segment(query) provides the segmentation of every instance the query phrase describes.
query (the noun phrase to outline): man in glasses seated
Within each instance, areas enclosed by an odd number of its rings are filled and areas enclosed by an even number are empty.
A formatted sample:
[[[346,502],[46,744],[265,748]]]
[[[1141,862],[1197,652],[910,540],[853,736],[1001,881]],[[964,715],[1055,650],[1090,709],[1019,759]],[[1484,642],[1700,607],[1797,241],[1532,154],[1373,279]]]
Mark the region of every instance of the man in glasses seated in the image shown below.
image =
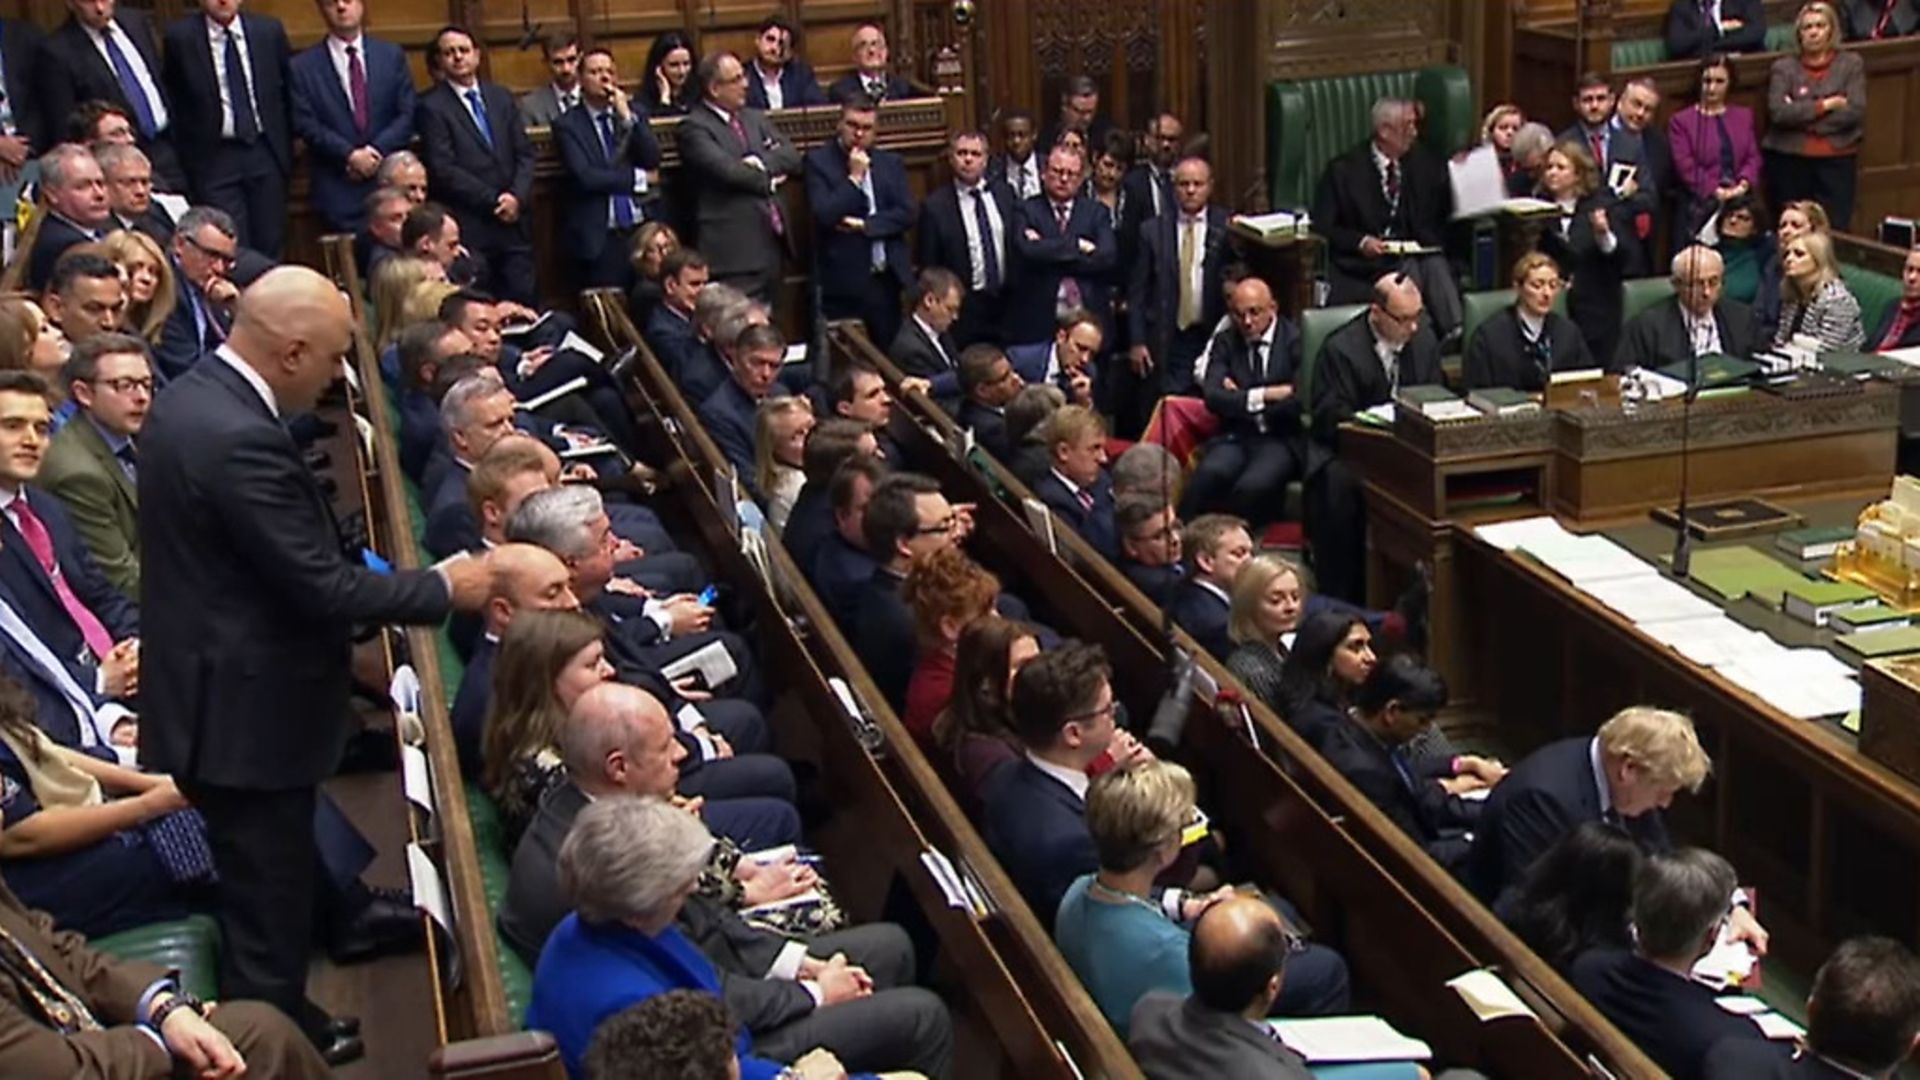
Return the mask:
[[[169,250],[176,286],[176,302],[154,354],[160,382],[183,375],[204,353],[210,353],[224,343],[232,325],[232,305],[239,291],[231,277],[239,248],[234,221],[224,211],[212,207],[196,206],[180,217]]]

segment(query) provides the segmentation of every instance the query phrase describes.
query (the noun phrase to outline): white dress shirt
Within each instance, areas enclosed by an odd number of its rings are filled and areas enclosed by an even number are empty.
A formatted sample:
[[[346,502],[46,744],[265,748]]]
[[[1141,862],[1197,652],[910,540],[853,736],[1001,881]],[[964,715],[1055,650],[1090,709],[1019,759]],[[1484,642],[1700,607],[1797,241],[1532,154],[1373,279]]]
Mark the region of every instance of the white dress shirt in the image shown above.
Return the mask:
[[[1005,226],[997,203],[984,180],[971,187],[957,187],[958,211],[967,243],[971,273],[970,290],[981,291],[987,287],[984,243],[992,242],[1003,285],[1006,279]],[[991,235],[987,239],[980,236],[974,202],[976,198],[984,202]]]
[[[159,89],[155,75],[148,67],[143,55],[116,20],[109,22],[106,31],[97,31],[89,27],[83,27],[97,51],[118,83],[118,74],[105,43],[105,35],[111,35],[132,69],[153,114],[156,133],[165,131],[169,122],[169,114]]]
[[[330,34],[325,40],[329,58],[350,108],[353,96],[349,60],[346,51],[348,47],[354,48],[362,66],[363,72],[367,70],[367,57],[363,34],[356,33],[351,40],[344,41]],[[369,85],[369,105],[371,104]]]
[[[242,20],[237,14],[232,21],[224,26],[211,19],[207,19],[208,38],[220,100],[222,137],[232,139],[236,134],[233,92],[228,79],[228,71],[225,60],[228,37],[232,37],[238,50],[249,93],[247,107],[254,115],[256,132],[263,130],[254,87],[258,84],[252,67]]]
[[[911,317],[921,333],[929,340],[938,354],[949,368],[954,367],[954,359],[948,355],[941,341],[941,335],[927,324],[918,314],[914,313]]]
[[[767,109],[774,110],[784,108],[784,93],[780,77],[784,70],[774,71],[770,77],[757,60],[749,67],[763,87],[767,101]]]
[[[1034,767],[1068,787],[1078,799],[1084,802],[1091,781],[1084,771],[1071,769],[1046,760],[1037,756],[1029,750],[1025,753],[1026,758]]]
[[[1265,332],[1258,340],[1260,347],[1255,357],[1258,367],[1251,374],[1254,384],[1247,388],[1246,410],[1255,416],[1256,422],[1263,434],[1267,427],[1264,415],[1267,404],[1263,391],[1267,375],[1274,361],[1272,354],[1279,319],[1276,315]]]
[[[1711,312],[1704,318],[1697,317],[1682,304],[1679,308],[1683,324],[1688,335],[1689,346],[1695,357],[1711,355],[1723,352],[1717,322]]]
[[[1024,163],[1017,163],[1008,158],[1006,166],[1007,181],[1022,200],[1039,195],[1042,190],[1038,173],[1038,163],[1037,154],[1031,154]]]
[[[260,374],[226,343],[216,349],[215,356],[237,371],[268,407],[270,412],[276,419],[280,418],[280,412],[273,390]]]

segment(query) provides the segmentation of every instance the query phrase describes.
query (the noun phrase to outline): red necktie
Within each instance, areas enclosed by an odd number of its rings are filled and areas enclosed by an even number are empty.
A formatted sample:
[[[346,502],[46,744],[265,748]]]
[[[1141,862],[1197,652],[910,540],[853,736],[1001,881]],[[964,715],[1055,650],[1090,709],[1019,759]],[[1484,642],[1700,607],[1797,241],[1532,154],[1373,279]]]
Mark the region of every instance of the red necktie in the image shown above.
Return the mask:
[[[1602,133],[1597,132],[1589,136],[1596,167],[1605,170],[1607,163],[1606,158],[1605,139]]]
[[[1870,36],[1874,41],[1888,37],[1894,8],[1898,0],[1884,0],[1881,13]]]
[[[1401,191],[1397,162],[1389,159],[1386,163],[1385,182],[1389,202],[1397,206]]]
[[[779,207],[777,193],[771,193],[768,198],[767,211],[772,231],[777,235],[784,235],[784,221]],[[752,151],[745,128],[737,113],[728,117],[730,127],[741,142],[743,149]]]
[[[348,75],[353,116],[357,131],[364,136],[370,129],[370,112],[365,68],[356,45],[349,45],[345,47],[348,63]]]
[[[23,495],[15,499],[12,506],[19,532],[43,570],[50,578],[55,592],[67,614],[79,630],[96,659],[105,657],[113,646],[112,638],[101,622],[72,592],[58,565],[49,531]]]
[[[1094,504],[1094,498],[1092,494],[1085,489],[1081,489],[1077,493],[1078,500],[1084,511],[1090,512],[1093,508]]]

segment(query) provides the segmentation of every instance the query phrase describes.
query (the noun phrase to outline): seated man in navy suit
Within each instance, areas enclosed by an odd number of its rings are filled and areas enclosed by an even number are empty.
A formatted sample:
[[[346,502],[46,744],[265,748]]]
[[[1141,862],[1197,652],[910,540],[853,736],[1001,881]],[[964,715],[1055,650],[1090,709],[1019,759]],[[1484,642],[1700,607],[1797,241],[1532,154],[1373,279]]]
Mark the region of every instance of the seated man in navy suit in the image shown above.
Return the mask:
[[[1009,312],[1009,341],[1033,341],[1045,334],[1056,313],[1071,308],[1087,308],[1103,324],[1111,309],[1106,281],[1117,257],[1116,239],[1107,212],[1083,193],[1082,184],[1087,166],[1085,156],[1069,147],[1056,147],[1047,155],[1042,194],[1021,203],[1013,243],[1023,269],[1023,283]]]
[[[685,351],[679,371],[670,371],[684,398],[695,408],[731,377],[731,352],[740,335],[749,326],[770,324],[770,312],[735,286],[709,279],[693,299],[693,328],[697,346]]]
[[[57,259],[70,247],[100,239],[111,225],[110,199],[104,172],[88,148],[72,143],[56,146],[40,157],[40,191],[48,206],[30,253],[26,285],[33,292],[43,291],[51,280]]]
[[[810,565],[809,578],[821,600],[844,633],[853,632],[865,588],[876,572],[879,564],[867,548],[864,529],[866,510],[876,488],[888,473],[885,463],[876,457],[856,454],[846,457],[833,475],[829,491],[833,529],[819,544],[817,555]]]
[[[58,260],[41,302],[49,321],[60,328],[68,342],[75,345],[97,334],[118,331],[125,316],[129,300],[124,277],[116,264],[102,255],[83,249],[69,251]]]
[[[176,301],[155,350],[156,374],[164,381],[181,376],[203,355],[224,344],[232,322],[232,306],[240,291],[230,277],[240,250],[233,220],[224,212],[213,207],[195,206],[181,217],[169,248],[176,285]]]
[[[535,315],[528,309],[474,290],[464,289],[445,298],[439,310],[440,320],[465,331],[479,356],[495,361],[503,381],[518,401],[532,400],[583,378],[585,387],[565,395],[542,410],[542,414],[577,421],[595,428],[628,454],[635,453],[638,444],[632,414],[608,371],[581,352],[565,347],[548,329],[567,317],[551,313],[545,325],[510,344],[504,340],[511,322],[532,321]]]
[[[917,657],[917,638],[912,615],[899,590],[914,559],[929,551],[960,542],[963,537],[964,521],[930,477],[912,473],[896,473],[884,479],[873,491],[862,522],[866,550],[877,566],[859,595],[852,631],[853,643],[867,665],[877,687],[896,709],[901,708]]]
[[[363,34],[364,0],[333,0],[318,6],[329,31],[324,41],[299,53],[291,60],[289,78],[293,128],[306,145],[311,177],[310,201],[329,232],[357,232],[364,222],[364,203],[376,186],[376,174],[384,157],[407,149],[413,138],[416,94],[404,52],[398,45]]]
[[[884,28],[876,22],[868,21],[857,25],[851,38],[851,53],[855,68],[827,87],[827,95],[832,101],[844,103],[862,95],[875,104],[891,99],[896,100],[912,96],[912,89],[907,80],[889,70],[890,48]]]
[[[1604,1015],[1676,1080],[1702,1080],[1707,1051],[1723,1040],[1764,1041],[1765,1037],[1752,1019],[1729,1012],[1716,1004],[1716,991],[1692,979],[1692,965],[1714,947],[1730,917],[1737,881],[1733,867],[1722,856],[1698,847],[1651,855],[1634,876],[1631,910],[1634,949],[1596,948],[1574,959],[1569,980]]]
[[[604,47],[589,48],[580,59],[581,108],[564,111],[552,122],[552,137],[560,152],[568,187],[561,233],[578,288],[613,286],[626,290],[631,285],[632,269],[629,257],[632,236],[648,213],[647,198],[656,192],[661,153],[644,112],[635,112],[620,85],[614,55]]]
[[[471,342],[460,329],[432,320],[409,327],[402,331],[395,347],[400,373],[396,410],[399,420],[400,459],[403,472],[417,484],[423,483],[427,465],[443,438],[439,422],[439,404],[431,392],[446,362],[471,352]],[[473,357],[471,367],[476,369],[483,363]]]
[[[1235,576],[1253,552],[1251,535],[1245,520],[1227,514],[1205,514],[1191,521],[1181,536],[1180,545],[1188,555],[1189,575],[1173,592],[1168,613],[1174,622],[1223,663],[1234,647],[1229,634],[1230,597]]]
[[[709,267],[703,255],[691,247],[679,247],[663,259],[661,271],[662,302],[655,306],[643,330],[645,340],[670,378],[683,387],[682,375],[705,358],[698,355],[707,349],[694,324],[697,299],[709,283]]]
[[[828,100],[808,63],[794,55],[794,27],[783,15],[773,14],[765,17],[756,30],[754,62],[746,66],[747,106],[763,110],[788,109],[827,104]]]
[[[964,294],[959,278],[950,271],[940,267],[928,267],[920,271],[910,298],[910,316],[888,346],[888,357],[904,374],[928,380],[930,394],[942,408],[951,412],[957,408],[960,395],[957,365],[961,352],[951,330],[962,305]]]
[[[1301,400],[1294,391],[1300,364],[1300,338],[1291,320],[1280,317],[1267,284],[1251,276],[1234,287],[1228,305],[1235,327],[1216,335],[1202,387],[1209,410],[1222,420],[1222,432],[1208,443],[1185,491],[1182,510],[1189,516],[1218,509],[1233,513],[1257,526],[1273,519],[1284,505],[1286,484],[1304,476],[1305,458]]]
[[[880,346],[891,342],[900,327],[900,292],[911,280],[912,268],[904,237],[915,221],[915,205],[900,156],[874,145],[877,117],[874,103],[864,95],[843,101],[836,139],[806,153],[804,165],[808,197],[815,223],[815,253],[823,313],[829,318],[862,320],[872,341]]]
[[[1152,493],[1128,493],[1117,497],[1114,512],[1116,535],[1120,553],[1115,565],[1156,606],[1167,607],[1186,578],[1186,569],[1181,560],[1182,551],[1181,524],[1173,507],[1164,496]]]
[[[806,481],[796,499],[781,537],[795,564],[807,573],[812,574],[821,548],[835,529],[830,491],[840,466],[852,456],[878,457],[877,438],[866,424],[832,416],[816,424],[803,449],[802,466]]]
[[[880,372],[867,361],[856,357],[840,366],[826,385],[826,403],[836,416],[866,424],[874,432],[881,456],[892,462],[902,461],[902,453],[888,433],[895,399]],[[909,376],[902,379],[902,392],[926,391],[927,380]]]
[[[1081,535],[1102,556],[1110,560],[1118,556],[1112,484],[1106,473],[1106,428],[1098,413],[1085,406],[1067,405],[1056,411],[1042,426],[1042,438],[1051,458],[1051,470],[1035,484],[1034,493],[1050,508],[1054,515]]]
[[[733,344],[730,368],[731,377],[699,404],[696,415],[720,451],[737,470],[743,490],[758,498],[751,481],[756,469],[755,447],[756,411],[775,386],[782,367],[786,345],[778,329],[763,325],[748,327]]]
[[[139,608],[106,579],[57,499],[34,485],[50,440],[49,390],[44,380],[29,371],[0,371],[0,551],[0,581],[11,595],[19,615],[60,659],[94,670],[94,689],[116,698],[137,691]]]
[[[1710,761],[1699,743],[1691,720],[1682,714],[1648,707],[1629,707],[1610,718],[1593,737],[1575,737],[1547,744],[1517,764],[1486,802],[1467,874],[1469,885],[1500,914],[1509,911],[1525,873],[1548,848],[1583,822],[1606,821],[1627,830],[1649,851],[1663,851],[1671,847],[1661,814],[1679,790],[1697,791],[1710,773]]]
[[[1055,331],[1051,340],[1009,347],[1006,354],[1025,385],[1048,385],[1058,387],[1069,403],[1092,406],[1095,377],[1095,361],[1105,341],[1100,318],[1085,307],[1071,307],[1062,310],[1055,320]]]
[[[1804,1046],[1795,1048],[1781,1043],[1756,1041],[1744,1036],[1723,1040],[1708,1051],[1704,1065],[1705,1080],[1891,1080],[1920,1043],[1920,961],[1906,946],[1889,938],[1864,936],[1842,942],[1819,968],[1807,1001],[1807,1033]]]
[[[959,355],[957,381],[962,400],[955,419],[961,426],[973,430],[977,444],[1002,463],[1009,463],[1014,449],[1008,437],[1005,409],[1025,385],[1023,378],[1004,351],[995,345],[983,342],[966,347]]]

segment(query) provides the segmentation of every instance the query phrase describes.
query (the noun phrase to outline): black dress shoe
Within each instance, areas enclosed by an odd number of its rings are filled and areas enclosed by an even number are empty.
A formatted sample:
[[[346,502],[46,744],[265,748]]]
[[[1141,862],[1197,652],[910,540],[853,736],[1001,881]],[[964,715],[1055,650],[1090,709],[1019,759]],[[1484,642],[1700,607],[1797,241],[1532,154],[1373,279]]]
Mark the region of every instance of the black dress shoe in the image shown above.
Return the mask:
[[[361,1022],[359,1017],[351,1015],[337,1015],[331,1017],[326,1024],[326,1033],[329,1038],[338,1038],[356,1036],[361,1032]]]
[[[330,1067],[338,1067],[359,1059],[365,1056],[365,1044],[358,1035],[335,1035],[315,1044],[323,1061]]]
[[[336,928],[327,941],[328,953],[335,963],[343,965],[363,962],[380,956],[419,949],[423,942],[421,916],[411,902],[388,890],[371,890],[369,899],[350,921]]]

